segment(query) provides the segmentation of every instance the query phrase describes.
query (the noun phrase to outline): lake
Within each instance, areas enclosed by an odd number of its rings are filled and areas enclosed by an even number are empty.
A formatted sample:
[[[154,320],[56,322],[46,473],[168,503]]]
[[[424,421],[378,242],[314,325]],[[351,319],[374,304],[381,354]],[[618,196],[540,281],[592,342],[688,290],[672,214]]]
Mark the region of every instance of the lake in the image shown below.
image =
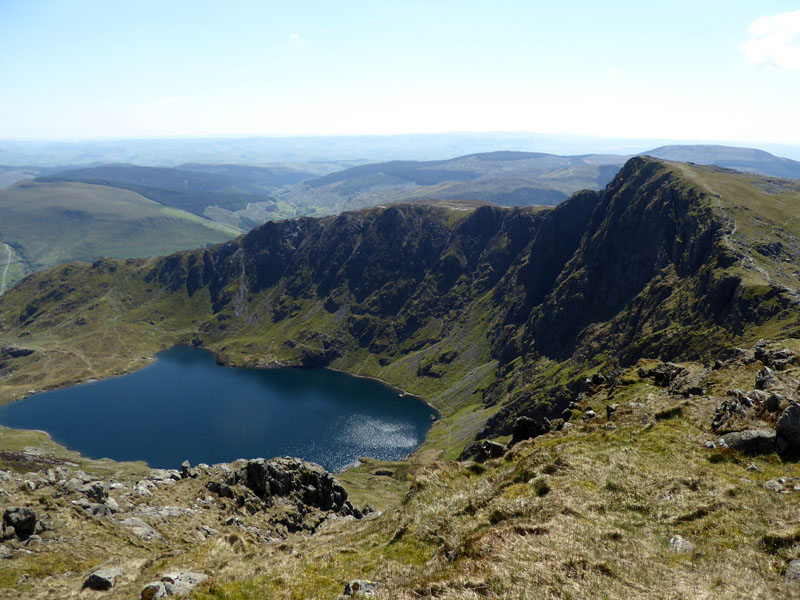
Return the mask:
[[[153,468],[178,468],[185,458],[194,464],[228,462],[240,458],[295,456],[318,463],[332,471],[340,471],[362,455],[389,461],[405,457],[422,443],[434,419],[433,410],[419,399],[403,395],[379,382],[323,369],[245,369],[219,366],[211,354],[189,346],[178,346],[158,354],[155,363],[132,374],[38,394],[0,407],[0,424],[13,428],[45,430],[58,442],[91,458],[107,457],[118,461],[145,460]]]

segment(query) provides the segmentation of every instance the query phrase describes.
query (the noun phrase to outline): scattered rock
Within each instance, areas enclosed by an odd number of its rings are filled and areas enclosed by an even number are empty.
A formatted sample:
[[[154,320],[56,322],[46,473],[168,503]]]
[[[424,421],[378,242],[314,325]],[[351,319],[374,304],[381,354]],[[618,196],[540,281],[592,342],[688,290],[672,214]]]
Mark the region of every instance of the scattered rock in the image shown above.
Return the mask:
[[[670,549],[678,553],[691,553],[695,549],[695,545],[679,535],[675,535],[670,539],[669,544]]]
[[[608,404],[610,405],[606,405],[606,408],[607,420],[611,420],[611,419],[614,414],[618,409],[620,405],[618,404]]]
[[[510,447],[521,441],[534,438],[549,432],[551,428],[551,423],[546,419],[537,419],[526,416],[517,417],[513,425]]]
[[[719,438],[715,443],[716,447],[729,448],[741,451],[747,454],[761,454],[774,452],[776,447],[776,435],[775,431],[768,429],[755,429],[729,433]]]
[[[595,411],[591,409],[588,409],[584,414],[584,420],[588,420],[597,417],[597,415]]]
[[[785,581],[800,581],[800,559],[795,559],[790,562],[787,567],[784,577]]]
[[[0,545],[0,559],[12,559],[13,557],[13,553],[8,547],[4,545]]]
[[[123,573],[121,569],[117,568],[104,568],[96,571],[89,575],[84,582],[83,588],[89,588],[95,590],[102,591],[111,589],[114,585],[117,578],[121,577]]]

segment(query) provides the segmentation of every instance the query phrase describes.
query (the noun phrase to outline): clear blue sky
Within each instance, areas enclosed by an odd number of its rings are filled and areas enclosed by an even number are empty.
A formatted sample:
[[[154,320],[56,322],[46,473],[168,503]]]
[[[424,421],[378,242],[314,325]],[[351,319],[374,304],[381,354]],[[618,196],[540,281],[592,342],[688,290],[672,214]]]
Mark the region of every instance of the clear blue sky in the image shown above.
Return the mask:
[[[296,1],[0,0],[0,139],[63,139],[172,136],[362,134],[462,131],[507,131],[556,132],[613,137],[687,139],[800,144],[800,2],[629,1],[581,2],[474,0],[444,1]]]

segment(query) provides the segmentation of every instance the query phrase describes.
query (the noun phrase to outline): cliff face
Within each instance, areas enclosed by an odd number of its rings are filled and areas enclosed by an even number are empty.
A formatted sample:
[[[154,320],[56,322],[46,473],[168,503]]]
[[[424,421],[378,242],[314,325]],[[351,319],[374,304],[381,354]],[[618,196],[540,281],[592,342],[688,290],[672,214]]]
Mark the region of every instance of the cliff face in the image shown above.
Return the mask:
[[[229,243],[149,261],[98,261],[93,265],[74,265],[35,275],[4,295],[0,307],[0,326],[5,337],[55,335],[70,344],[97,334],[109,338],[109,320],[120,343],[143,333],[144,323],[161,346],[184,340],[210,348],[225,362],[262,366],[273,362],[332,367],[377,376],[437,399],[439,407],[454,413],[470,403],[507,405],[495,422],[504,429],[513,415],[532,411],[556,385],[558,400],[542,405],[554,411],[573,392],[568,365],[626,365],[644,356],[668,359],[707,357],[738,336],[751,335],[761,326],[787,328],[794,303],[790,277],[774,275],[764,260],[748,268],[756,238],[733,211],[742,202],[764,223],[764,205],[751,202],[741,189],[757,192],[756,182],[736,179],[744,176],[636,157],[628,162],[604,192],[580,192],[554,209],[516,209],[412,204],[383,207],[321,219],[303,218],[266,224]],[[556,381],[542,381],[542,360],[564,366]],[[750,186],[722,195],[712,191],[731,184]],[[105,353],[122,352],[112,344]]]

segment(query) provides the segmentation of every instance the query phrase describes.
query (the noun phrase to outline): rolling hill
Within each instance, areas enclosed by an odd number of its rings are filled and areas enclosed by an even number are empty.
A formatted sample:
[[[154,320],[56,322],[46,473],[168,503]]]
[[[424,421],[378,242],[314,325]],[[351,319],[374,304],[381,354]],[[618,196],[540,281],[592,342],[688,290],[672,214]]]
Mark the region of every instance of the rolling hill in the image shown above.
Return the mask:
[[[134,192],[105,186],[71,182],[53,183],[34,181],[23,181],[0,191],[0,241],[13,249],[14,269],[9,272],[7,287],[30,272],[72,261],[91,261],[103,256],[126,258],[153,256],[227,240],[241,232],[232,226],[212,222],[187,212],[159,204]],[[0,258],[5,264],[4,253]]]

